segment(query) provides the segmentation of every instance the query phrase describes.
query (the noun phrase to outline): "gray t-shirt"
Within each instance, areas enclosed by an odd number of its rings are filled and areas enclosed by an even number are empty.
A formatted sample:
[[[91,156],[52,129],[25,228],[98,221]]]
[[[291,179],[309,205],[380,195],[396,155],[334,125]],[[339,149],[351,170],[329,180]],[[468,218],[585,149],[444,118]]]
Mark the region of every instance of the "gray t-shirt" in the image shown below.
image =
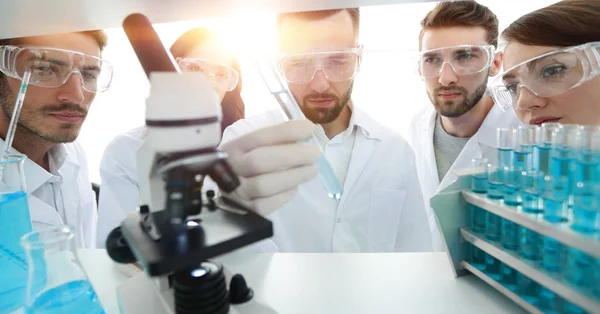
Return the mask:
[[[438,113],[436,117],[433,139],[433,145],[439,179],[441,181],[449,170],[470,138],[461,138],[455,137],[447,133],[444,129],[441,122],[441,118]]]

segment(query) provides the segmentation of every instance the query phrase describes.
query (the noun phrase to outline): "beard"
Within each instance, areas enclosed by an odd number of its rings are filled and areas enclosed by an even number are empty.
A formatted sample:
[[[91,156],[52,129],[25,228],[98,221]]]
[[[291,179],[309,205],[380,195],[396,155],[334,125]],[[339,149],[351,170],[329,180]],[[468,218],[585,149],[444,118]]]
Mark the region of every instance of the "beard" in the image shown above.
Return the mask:
[[[316,124],[327,124],[336,120],[350,100],[353,87],[353,82],[347,91],[340,98],[330,93],[313,93],[304,97],[301,102],[301,109],[306,118]],[[332,107],[324,108],[309,108],[308,100],[317,99],[324,99],[332,99],[333,105]],[[297,99],[299,98],[295,95],[293,96]]]
[[[76,140],[80,131],[80,126],[76,123],[69,123],[67,122],[60,124],[60,132],[55,132],[43,130],[44,122],[44,117],[53,112],[64,111],[69,111],[81,113],[84,120],[88,112],[79,105],[72,103],[67,103],[48,105],[35,109],[28,109],[32,107],[24,102],[22,107],[17,125],[17,132],[27,136],[34,136],[48,142],[57,144],[62,143],[68,143]],[[10,88],[4,78],[0,78],[0,105],[7,120],[10,121],[13,113],[17,96]]]
[[[441,116],[452,118],[459,117],[468,112],[474,107],[475,107],[485,94],[487,87],[487,76],[485,81],[475,89],[473,93],[469,94],[465,88],[459,86],[451,87],[441,87],[434,89],[434,91],[428,95],[436,110]],[[463,98],[463,102],[457,103],[452,100],[443,100],[437,97],[441,92],[449,92],[447,91],[461,94]]]

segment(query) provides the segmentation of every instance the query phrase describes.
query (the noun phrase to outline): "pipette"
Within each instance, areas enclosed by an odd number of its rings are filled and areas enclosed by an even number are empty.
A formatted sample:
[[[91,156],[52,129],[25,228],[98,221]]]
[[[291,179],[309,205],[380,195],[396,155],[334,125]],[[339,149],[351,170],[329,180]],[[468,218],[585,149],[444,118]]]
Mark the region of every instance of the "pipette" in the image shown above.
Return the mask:
[[[279,73],[274,63],[267,57],[254,57],[255,65],[262,79],[267,86],[270,92],[275,98],[279,105],[285,120],[297,120],[306,119],[300,108],[288,88],[286,84],[282,83],[283,79]],[[336,200],[340,199],[343,192],[343,188],[336,176],[331,166],[325,157],[324,153],[313,133],[311,140],[320,150],[320,156],[317,162],[319,169],[319,178],[327,191],[329,197]]]
[[[19,118],[20,114],[23,104],[29,81],[31,74],[31,70],[26,70],[23,75],[22,83],[21,84],[16,100],[11,119],[7,132],[4,147],[0,155],[0,160],[4,160],[10,153],[11,148]],[[0,177],[2,172],[0,170]]]

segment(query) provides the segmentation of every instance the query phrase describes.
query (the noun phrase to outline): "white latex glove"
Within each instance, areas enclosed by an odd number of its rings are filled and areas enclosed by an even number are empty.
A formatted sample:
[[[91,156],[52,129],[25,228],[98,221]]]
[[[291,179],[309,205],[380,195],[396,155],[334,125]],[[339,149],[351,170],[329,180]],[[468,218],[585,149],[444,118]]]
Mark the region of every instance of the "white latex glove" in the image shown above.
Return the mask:
[[[228,160],[234,171],[240,178],[241,184],[234,192],[226,196],[247,206],[263,216],[268,215],[281,207],[296,194],[298,185],[315,177],[319,173],[316,163],[320,153],[318,147],[313,144],[297,142],[309,139],[313,130],[313,124],[305,120],[297,120],[283,123],[278,125],[262,128],[233,140],[221,146],[222,150],[229,154]]]

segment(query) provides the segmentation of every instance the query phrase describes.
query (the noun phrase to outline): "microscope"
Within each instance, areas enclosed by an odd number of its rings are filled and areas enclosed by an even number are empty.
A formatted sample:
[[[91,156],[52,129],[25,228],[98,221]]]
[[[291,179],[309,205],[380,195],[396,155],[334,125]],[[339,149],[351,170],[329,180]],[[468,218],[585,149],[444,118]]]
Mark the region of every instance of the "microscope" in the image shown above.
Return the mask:
[[[180,73],[172,57],[165,49],[148,19],[141,14],[132,14],[125,19],[123,27],[151,83],[150,95],[147,100],[146,117],[147,135],[137,154],[137,162],[141,204],[138,211],[130,215],[108,236],[106,248],[109,255],[116,263],[138,263],[144,271],[117,290],[122,313],[234,313],[236,304],[251,302],[253,294],[241,274],[233,275],[228,288],[224,267],[210,259],[273,236],[272,222],[233,201],[217,196],[214,191],[202,192],[202,184],[207,177],[213,180],[221,191],[231,193],[241,184],[227,161],[227,154],[217,149],[221,135],[221,110],[217,95],[201,73]]]

